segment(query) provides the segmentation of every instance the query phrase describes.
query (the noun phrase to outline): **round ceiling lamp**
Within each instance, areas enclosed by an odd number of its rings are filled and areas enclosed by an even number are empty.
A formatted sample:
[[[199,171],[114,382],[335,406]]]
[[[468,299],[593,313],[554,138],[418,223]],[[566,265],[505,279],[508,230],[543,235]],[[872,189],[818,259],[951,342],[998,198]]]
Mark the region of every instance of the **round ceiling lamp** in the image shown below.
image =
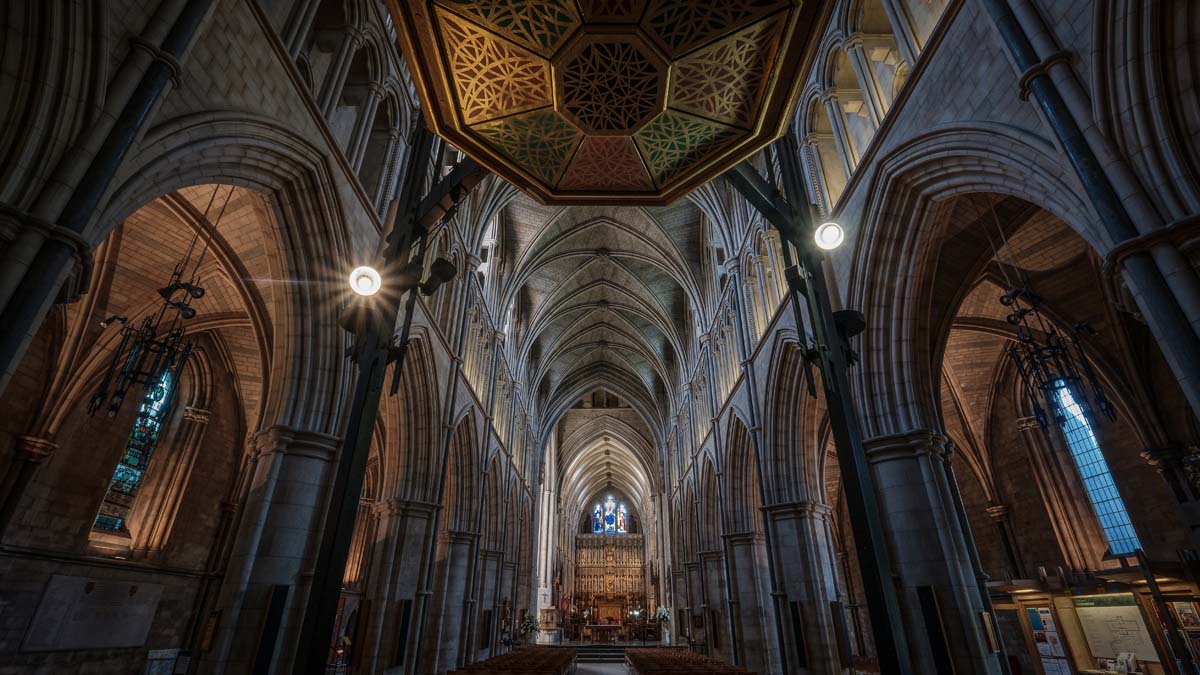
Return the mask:
[[[369,266],[361,266],[354,269],[349,276],[349,282],[352,290],[357,294],[361,296],[371,296],[376,294],[381,288],[381,278],[379,273],[373,268]]]
[[[835,222],[825,222],[817,227],[814,232],[814,240],[817,246],[823,250],[830,251],[836,249],[844,242],[845,236],[843,228]]]
[[[725,171],[771,142],[786,128],[803,81],[801,75],[823,1],[817,0],[724,0],[717,2],[678,0],[387,0],[427,121],[436,133],[495,173],[545,203],[572,204],[603,203],[666,204]]]

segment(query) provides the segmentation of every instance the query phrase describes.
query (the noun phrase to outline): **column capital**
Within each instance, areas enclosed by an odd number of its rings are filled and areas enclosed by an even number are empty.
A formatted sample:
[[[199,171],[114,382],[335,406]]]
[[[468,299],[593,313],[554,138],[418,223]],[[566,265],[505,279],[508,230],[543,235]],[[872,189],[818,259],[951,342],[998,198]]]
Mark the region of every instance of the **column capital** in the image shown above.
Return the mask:
[[[313,431],[297,429],[283,425],[272,425],[256,433],[253,438],[254,449],[260,456],[276,453],[308,456],[327,461],[332,461],[341,445],[341,439],[335,436]]]
[[[15,459],[33,463],[40,463],[52,456],[59,446],[56,442],[47,437],[24,435],[16,435],[13,451]]]
[[[371,507],[374,513],[379,516],[415,516],[428,518],[438,509],[437,505],[432,503],[396,498],[382,500],[374,503]]]
[[[772,504],[763,506],[763,510],[777,519],[782,518],[795,518],[827,520],[832,513],[832,509],[829,505],[816,501],[805,500],[801,501]]]
[[[207,424],[210,420],[212,411],[192,406],[186,406],[183,411],[183,420],[199,424]]]
[[[480,537],[479,533],[462,530],[448,529],[442,532],[440,539],[452,544],[472,543]]]
[[[861,50],[865,45],[865,35],[860,32],[855,32],[845,38],[842,44],[844,49],[848,52]]]
[[[146,52],[154,61],[164,64],[171,72],[170,78],[174,87],[179,89],[182,70],[179,60],[172,54],[138,35],[129,39],[131,48]]]
[[[1159,470],[1166,470],[1181,467],[1185,458],[1189,453],[1185,448],[1174,446],[1167,447],[1147,449],[1140,453],[1141,458],[1149,464]]]
[[[869,463],[875,464],[902,459],[917,458],[929,456],[942,461],[949,461],[953,451],[953,444],[942,433],[923,429],[910,431],[864,440],[864,446]]]
[[[1006,505],[997,503],[989,506],[985,509],[986,513],[993,522],[1000,523],[1007,521],[1009,517],[1009,507]]]

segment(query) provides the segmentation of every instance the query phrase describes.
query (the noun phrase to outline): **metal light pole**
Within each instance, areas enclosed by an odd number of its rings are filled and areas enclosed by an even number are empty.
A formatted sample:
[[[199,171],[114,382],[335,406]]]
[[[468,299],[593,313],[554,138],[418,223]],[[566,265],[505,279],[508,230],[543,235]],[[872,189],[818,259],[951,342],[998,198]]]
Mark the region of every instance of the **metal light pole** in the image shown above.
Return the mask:
[[[394,360],[397,373],[402,367],[419,279],[405,273],[417,241],[425,237],[427,229],[451,213],[455,206],[484,175],[474,160],[464,159],[424,196],[421,191],[430,161],[434,136],[418,117],[400,191],[387,220],[393,224],[381,254],[379,293],[357,299],[344,323],[355,335],[352,358],[359,367],[342,447],[339,454],[305,614],[292,671],[298,675],[324,675],[373,432],[376,423],[386,369]],[[411,294],[405,310],[401,344],[393,346],[393,336],[405,291]]]
[[[841,322],[833,311],[819,251],[815,248],[810,208],[803,184],[794,140],[788,135],[774,144],[780,161],[785,197],[746,160],[723,176],[779,231],[783,240],[795,247],[799,257],[786,273],[797,321],[801,305],[806,309],[813,332],[814,347],[806,357],[820,368],[825,400],[836,447],[874,637],[882,671],[891,675],[909,675],[913,672],[888,550],[854,404],[850,394],[848,371],[850,353],[847,314],[841,314]]]

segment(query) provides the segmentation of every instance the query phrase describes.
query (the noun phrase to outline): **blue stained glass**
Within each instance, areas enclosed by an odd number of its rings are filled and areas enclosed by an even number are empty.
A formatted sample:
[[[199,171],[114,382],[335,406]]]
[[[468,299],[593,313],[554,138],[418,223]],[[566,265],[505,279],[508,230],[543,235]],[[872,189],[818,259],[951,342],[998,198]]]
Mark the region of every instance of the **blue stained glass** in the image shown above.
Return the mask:
[[[164,373],[156,386],[148,390],[139,408],[137,417],[123,453],[114,471],[92,529],[120,532],[125,529],[127,515],[137,491],[144,477],[144,473],[158,439],[172,383],[170,373]]]
[[[1061,410],[1060,425],[1094,510],[1105,534],[1111,553],[1119,555],[1129,554],[1141,547],[1123,501],[1115,486],[1110,470],[1100,449],[1091,425],[1078,402],[1073,396],[1068,385],[1060,380],[1057,392],[1057,401]]]
[[[592,532],[596,534],[628,534],[628,513],[624,503],[618,503],[612,496],[608,496],[603,503],[594,505],[592,513]]]

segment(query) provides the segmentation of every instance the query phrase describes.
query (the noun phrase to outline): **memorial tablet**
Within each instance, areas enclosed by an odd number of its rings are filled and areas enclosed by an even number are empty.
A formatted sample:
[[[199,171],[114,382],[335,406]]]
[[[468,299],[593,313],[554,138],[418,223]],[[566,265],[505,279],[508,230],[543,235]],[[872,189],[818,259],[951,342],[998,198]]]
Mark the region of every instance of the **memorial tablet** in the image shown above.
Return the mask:
[[[162,584],[131,583],[61,575],[52,575],[22,644],[22,651],[49,651],[139,647],[145,645],[163,590]]]

